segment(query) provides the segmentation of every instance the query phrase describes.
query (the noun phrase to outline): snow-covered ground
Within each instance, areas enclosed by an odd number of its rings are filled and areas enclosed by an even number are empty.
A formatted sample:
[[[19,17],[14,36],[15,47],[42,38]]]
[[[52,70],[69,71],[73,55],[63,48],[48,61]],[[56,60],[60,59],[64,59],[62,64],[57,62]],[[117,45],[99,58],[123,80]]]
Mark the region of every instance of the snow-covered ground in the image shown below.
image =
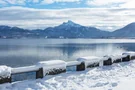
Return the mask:
[[[129,61],[131,62],[126,62],[115,64],[114,64],[111,66],[107,66],[99,67],[88,69],[84,71],[78,72],[69,72],[53,76],[49,76],[45,77],[42,79],[32,80],[28,80],[17,82],[15,82],[11,84],[9,83],[0,85],[0,90],[129,90],[135,90],[135,84],[134,86],[135,80],[135,61]]]

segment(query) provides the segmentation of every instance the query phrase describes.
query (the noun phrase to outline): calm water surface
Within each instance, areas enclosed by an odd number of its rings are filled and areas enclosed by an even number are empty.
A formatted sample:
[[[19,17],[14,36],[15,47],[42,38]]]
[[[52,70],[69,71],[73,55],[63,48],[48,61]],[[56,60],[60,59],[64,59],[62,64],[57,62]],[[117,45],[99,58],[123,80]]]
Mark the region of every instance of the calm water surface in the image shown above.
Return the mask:
[[[51,60],[61,59],[66,61],[75,60],[79,57],[90,56],[97,56],[112,55],[121,54],[122,52],[129,51],[135,51],[135,39],[0,39],[0,65],[6,65],[14,67],[31,65],[35,64],[40,61]]]

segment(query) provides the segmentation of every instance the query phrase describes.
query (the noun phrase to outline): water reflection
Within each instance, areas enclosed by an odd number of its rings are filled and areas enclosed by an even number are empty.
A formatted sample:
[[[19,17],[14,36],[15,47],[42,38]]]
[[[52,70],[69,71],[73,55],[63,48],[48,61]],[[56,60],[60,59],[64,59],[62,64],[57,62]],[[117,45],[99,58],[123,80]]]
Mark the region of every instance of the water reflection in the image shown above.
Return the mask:
[[[135,43],[99,43],[70,43],[68,40],[68,43],[65,43],[65,41],[62,43],[52,44],[34,43],[33,41],[33,43],[26,41],[27,42],[23,41],[23,43],[25,42],[25,44],[18,44],[20,41],[15,42],[10,40],[10,43],[4,42],[4,44],[2,43],[0,43],[0,64],[8,65],[13,67],[29,65],[32,65],[38,62],[39,61],[49,60],[53,59],[59,59],[67,61],[74,60],[79,57],[90,56],[96,56],[113,55],[120,54],[126,51],[135,51]]]

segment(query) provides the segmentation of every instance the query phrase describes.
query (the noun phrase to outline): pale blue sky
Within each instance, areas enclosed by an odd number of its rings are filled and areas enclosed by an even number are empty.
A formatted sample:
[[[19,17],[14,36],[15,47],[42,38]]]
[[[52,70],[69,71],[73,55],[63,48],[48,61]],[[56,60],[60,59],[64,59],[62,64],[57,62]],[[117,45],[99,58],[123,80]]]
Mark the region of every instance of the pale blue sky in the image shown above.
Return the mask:
[[[124,6],[128,7],[126,6],[130,7],[134,7],[134,5],[128,5],[130,1],[131,2],[132,2],[133,4],[134,0],[0,0],[0,7],[4,7],[17,6],[27,7],[31,8],[46,9],[58,9],[62,8],[60,9],[67,8],[101,8],[105,7],[109,8],[114,7],[126,7]]]
[[[0,0],[0,25],[18,26],[18,27],[31,29],[42,28],[42,29],[47,27],[54,26],[58,25],[69,20],[71,20],[82,25],[87,26],[92,26],[105,30],[109,30],[111,31],[119,28],[122,27],[127,24],[133,22],[135,22],[135,4],[134,6],[135,0]]]

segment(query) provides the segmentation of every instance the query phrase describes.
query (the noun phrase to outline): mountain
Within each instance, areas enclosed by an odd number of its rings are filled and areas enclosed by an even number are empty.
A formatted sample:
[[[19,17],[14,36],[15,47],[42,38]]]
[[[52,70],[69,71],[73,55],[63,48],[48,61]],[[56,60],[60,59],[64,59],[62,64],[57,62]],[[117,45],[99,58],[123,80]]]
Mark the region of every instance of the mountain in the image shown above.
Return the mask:
[[[44,31],[45,34],[46,32],[47,37],[56,38],[60,38],[58,37],[63,38],[99,38],[103,37],[109,33],[110,32],[104,31],[102,31],[96,28],[92,27],[88,27],[77,24],[71,21],[67,21],[69,22],[65,22],[60,25],[59,26],[46,28]]]
[[[0,28],[0,38],[134,38],[135,36],[135,23],[128,24],[128,25],[124,27],[113,32],[104,31],[96,28],[94,27],[89,27],[80,25],[73,22],[69,20],[68,22],[65,22],[57,26],[53,27],[49,27],[43,30],[41,29],[33,30],[29,30],[16,27],[12,27],[1,25]]]
[[[126,38],[130,38],[135,37],[135,23],[131,23],[129,24],[124,27],[113,32],[112,32],[111,36],[114,37],[119,37]]]
[[[12,27],[1,25],[0,28],[0,38],[17,38],[28,37],[32,37],[32,36],[34,33],[32,31],[20,28],[16,27]]]
[[[63,28],[68,27],[81,27],[81,25],[77,24],[70,20],[67,21],[69,22],[62,22],[64,23],[58,26],[59,27]]]

